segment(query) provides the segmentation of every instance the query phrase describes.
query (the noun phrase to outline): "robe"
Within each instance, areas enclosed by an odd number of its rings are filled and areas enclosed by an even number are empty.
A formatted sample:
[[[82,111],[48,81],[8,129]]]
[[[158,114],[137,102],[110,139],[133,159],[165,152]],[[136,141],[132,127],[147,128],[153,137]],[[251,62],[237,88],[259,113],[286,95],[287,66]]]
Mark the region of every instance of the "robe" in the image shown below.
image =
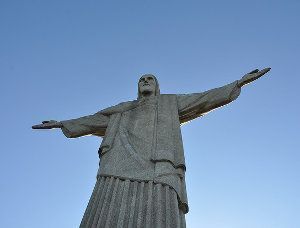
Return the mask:
[[[185,227],[184,214],[188,212],[188,205],[185,182],[185,174],[186,168],[180,128],[182,124],[201,116],[212,110],[227,104],[236,99],[241,93],[236,81],[225,86],[200,93],[186,94],[160,94],[148,99],[140,99],[119,104],[96,113],[96,114],[62,122],[62,130],[66,137],[73,138],[91,134],[103,137],[99,150],[100,164],[95,188],[80,227],[110,227],[117,220],[116,227],[126,226],[139,227],[135,224],[145,224],[151,227]],[[125,205],[113,205],[118,194],[122,202],[130,202],[135,207],[139,207],[134,203],[138,199],[143,202],[139,195],[143,190],[147,186],[146,202],[144,203],[147,208],[144,214],[139,217],[139,213],[133,209],[129,210]],[[158,214],[152,218],[159,208],[168,208],[163,217],[167,216],[172,198],[176,203],[178,208],[168,216],[175,216],[176,224],[171,224],[175,218],[163,218]],[[151,203],[154,192],[165,205]],[[97,208],[101,201],[100,192],[107,208],[107,212],[103,209]],[[103,193],[100,185],[101,181],[112,188]],[[131,191],[129,198],[124,199],[125,190]],[[113,213],[113,207],[119,207],[117,212]],[[149,216],[152,220],[146,221]],[[123,214],[121,220],[119,214]],[[110,218],[119,217],[115,220]]]

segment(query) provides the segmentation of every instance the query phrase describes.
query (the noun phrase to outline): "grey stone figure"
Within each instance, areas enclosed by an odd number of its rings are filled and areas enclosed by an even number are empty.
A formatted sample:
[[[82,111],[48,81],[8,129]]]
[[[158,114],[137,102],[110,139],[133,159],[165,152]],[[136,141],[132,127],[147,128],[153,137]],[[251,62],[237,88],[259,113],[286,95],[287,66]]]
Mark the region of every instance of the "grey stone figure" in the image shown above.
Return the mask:
[[[60,128],[66,137],[74,138],[86,135],[93,135],[103,137],[99,150],[100,164],[96,183],[91,197],[80,225],[81,228],[141,227],[145,228],[180,227],[185,227],[185,215],[188,211],[188,205],[185,182],[185,163],[180,125],[203,115],[208,112],[233,101],[238,97],[243,86],[259,78],[271,69],[267,68],[260,71],[255,70],[247,74],[239,80],[222,87],[199,93],[177,95],[173,94],[160,94],[159,85],[156,77],[150,74],[143,75],[138,81],[138,99],[113,106],[88,116],[59,122],[54,120],[46,121],[39,125],[34,125],[32,129],[45,129]]]

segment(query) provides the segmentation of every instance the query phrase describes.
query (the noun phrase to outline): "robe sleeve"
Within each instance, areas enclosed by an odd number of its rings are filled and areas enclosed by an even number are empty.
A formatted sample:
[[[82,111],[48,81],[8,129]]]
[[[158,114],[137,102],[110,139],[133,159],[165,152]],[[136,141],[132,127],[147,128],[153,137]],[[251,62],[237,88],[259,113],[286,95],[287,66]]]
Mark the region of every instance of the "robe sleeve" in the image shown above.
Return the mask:
[[[61,121],[61,122],[63,126],[61,129],[65,136],[69,138],[74,138],[83,136],[87,135],[91,135],[104,136],[109,120],[109,117],[106,116],[98,112],[97,114],[82,117],[75,119],[68,120],[64,121]]]
[[[224,86],[206,91],[207,92],[189,94],[177,95],[178,108],[180,123],[183,123],[204,115],[206,113],[231,102],[236,99],[239,95],[241,90],[237,85],[238,81],[234,82]]]

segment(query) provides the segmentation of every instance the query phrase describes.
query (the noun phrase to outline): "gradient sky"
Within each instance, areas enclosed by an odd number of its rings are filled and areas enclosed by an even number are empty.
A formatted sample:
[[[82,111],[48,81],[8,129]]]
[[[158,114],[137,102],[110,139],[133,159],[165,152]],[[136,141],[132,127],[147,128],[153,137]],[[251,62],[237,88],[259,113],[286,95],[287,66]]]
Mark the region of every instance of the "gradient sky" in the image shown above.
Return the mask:
[[[30,126],[49,119],[62,120],[88,115],[120,102],[135,99],[137,94],[137,81],[142,74],[153,73],[158,77],[162,93],[186,93],[199,92],[224,85],[238,79],[248,72],[256,68],[272,67],[271,73],[244,88],[239,98],[234,102],[182,127],[187,167],[186,177],[190,211],[186,217],[188,228],[300,228],[300,222],[300,125],[299,90],[300,30],[300,0],[209,1],[145,0],[102,1],[54,0],[48,1],[28,0],[24,1],[0,0],[0,77],[1,126],[0,189],[0,227],[11,228],[69,228],[78,227],[94,185],[98,162],[97,152],[101,139],[96,137],[85,137],[77,139],[66,139],[59,130],[45,131],[33,131]]]

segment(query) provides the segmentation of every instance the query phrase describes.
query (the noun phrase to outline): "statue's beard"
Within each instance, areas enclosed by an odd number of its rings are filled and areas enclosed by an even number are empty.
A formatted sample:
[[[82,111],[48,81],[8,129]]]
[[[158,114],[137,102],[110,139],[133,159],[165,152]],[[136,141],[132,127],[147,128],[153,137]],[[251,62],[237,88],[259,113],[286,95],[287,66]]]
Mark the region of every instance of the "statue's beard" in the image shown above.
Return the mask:
[[[140,90],[141,95],[147,97],[153,95],[155,95],[155,90],[149,89],[143,89],[145,90]]]

